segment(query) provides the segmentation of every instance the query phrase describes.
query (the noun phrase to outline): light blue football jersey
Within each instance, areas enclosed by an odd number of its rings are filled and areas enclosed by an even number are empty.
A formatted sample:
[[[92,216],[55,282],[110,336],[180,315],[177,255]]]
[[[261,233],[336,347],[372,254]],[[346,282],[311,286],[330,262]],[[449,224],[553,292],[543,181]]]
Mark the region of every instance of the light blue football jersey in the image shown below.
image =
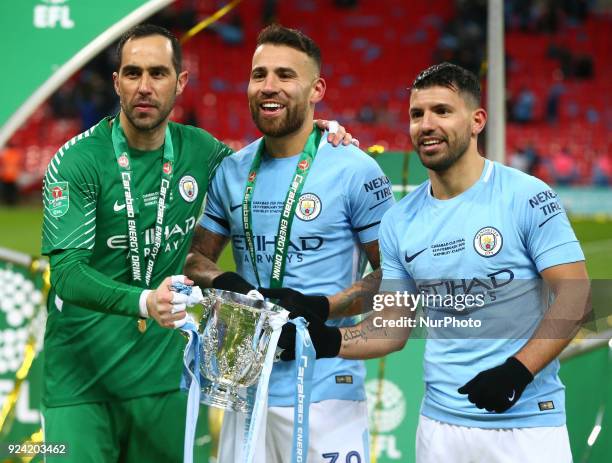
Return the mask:
[[[391,186],[388,179],[374,160],[353,145],[334,148],[328,144],[324,134],[317,154],[302,190],[292,225],[283,285],[309,295],[332,295],[350,286],[361,276],[368,261],[359,244],[378,240],[378,229],[382,216],[394,203]],[[242,202],[248,174],[261,139],[224,160],[218,169],[209,189],[206,209],[199,224],[215,233],[230,236],[237,272],[253,285],[257,284],[245,242],[242,218]],[[252,218],[258,270],[262,286],[269,287],[275,241],[281,212],[299,157],[275,158],[264,155],[258,174],[252,205]],[[365,400],[364,386],[365,368],[362,361],[335,358],[316,360],[311,401],[316,402],[330,399]],[[292,361],[275,363],[270,380],[269,406],[293,406],[296,363]],[[341,326],[355,323],[352,319],[328,320],[329,325]]]
[[[431,182],[426,181],[391,209],[381,222],[380,237],[384,290],[397,290],[399,285],[424,295],[441,297],[423,305],[427,338],[424,361],[425,394],[421,409],[422,414],[433,419],[458,425],[488,428],[559,426],[565,423],[564,388],[558,377],[559,362],[555,360],[538,373],[516,404],[503,414],[493,413],[477,408],[456,390],[482,371],[499,365],[522,348],[537,327],[551,300],[539,273],[552,266],[585,260],[583,253],[557,196],[543,181],[511,168],[486,160],[481,177],[472,187],[454,198],[440,201],[431,195]],[[439,301],[444,297],[461,297],[464,301],[467,294],[472,294],[470,307],[447,307]],[[480,327],[456,324],[432,328],[432,323],[450,316],[453,321],[480,321]]]

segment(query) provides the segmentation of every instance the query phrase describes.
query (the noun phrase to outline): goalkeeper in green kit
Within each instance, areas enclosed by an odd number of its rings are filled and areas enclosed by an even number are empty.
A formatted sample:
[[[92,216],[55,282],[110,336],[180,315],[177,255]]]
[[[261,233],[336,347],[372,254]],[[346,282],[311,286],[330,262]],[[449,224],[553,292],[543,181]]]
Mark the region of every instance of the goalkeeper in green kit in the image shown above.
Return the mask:
[[[222,159],[233,151],[202,129],[169,122],[169,114],[189,79],[182,68],[180,47],[176,38],[164,28],[144,24],[125,33],[118,45],[119,70],[113,74],[115,89],[120,98],[121,110],[117,117],[107,118],[63,145],[48,165],[43,188],[44,215],[42,252],[50,257],[51,277],[45,345],[43,416],[45,443],[66,444],[67,455],[47,456],[47,461],[64,463],[163,462],[182,462],[186,398],[179,390],[184,340],[174,329],[184,321],[189,298],[170,290],[174,282],[193,283],[180,274],[210,180]],[[337,145],[342,135],[335,135],[333,142]]]

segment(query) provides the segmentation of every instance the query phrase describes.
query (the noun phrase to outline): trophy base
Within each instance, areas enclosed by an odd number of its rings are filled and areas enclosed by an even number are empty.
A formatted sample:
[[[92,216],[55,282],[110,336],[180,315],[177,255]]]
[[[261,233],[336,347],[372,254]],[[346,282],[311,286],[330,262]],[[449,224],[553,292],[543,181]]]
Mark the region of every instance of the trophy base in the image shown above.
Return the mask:
[[[225,410],[247,413],[251,412],[252,407],[250,407],[247,401],[239,396],[236,388],[221,384],[209,384],[202,389],[201,402],[208,405]]]

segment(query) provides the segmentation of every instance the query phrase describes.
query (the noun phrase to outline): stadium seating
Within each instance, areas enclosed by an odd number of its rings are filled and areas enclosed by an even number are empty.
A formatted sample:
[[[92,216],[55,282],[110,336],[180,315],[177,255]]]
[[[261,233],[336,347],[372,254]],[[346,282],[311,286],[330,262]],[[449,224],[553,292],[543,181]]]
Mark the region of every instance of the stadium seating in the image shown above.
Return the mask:
[[[323,74],[329,84],[325,100],[318,108],[317,117],[338,119],[360,139],[364,148],[377,143],[390,150],[409,150],[411,146],[408,134],[408,87],[418,71],[431,64],[442,26],[454,15],[455,2],[448,0],[433,0],[426,2],[399,2],[392,0],[360,1],[356,8],[340,8],[332,1],[305,0],[300,2],[277,2],[275,17],[281,24],[302,29],[320,44],[323,54]],[[506,34],[506,45],[512,64],[507,71],[507,88],[513,96],[524,86],[530,87],[536,98],[534,121],[528,124],[509,123],[507,129],[508,154],[530,142],[544,159],[559,146],[568,148],[579,160],[579,170],[584,181],[588,180],[592,160],[597,156],[612,152],[610,89],[612,85],[607,77],[612,66],[606,52],[610,15],[592,15],[584,24],[562,27],[555,35],[511,31]],[[218,33],[206,30],[185,44],[185,63],[192,76],[185,94],[178,101],[174,114],[176,121],[194,121],[234,147],[240,147],[259,135],[250,118],[245,95],[250,66],[250,58],[257,33],[261,29],[264,0],[242,2],[234,13],[242,20],[243,43],[230,45]],[[40,178],[48,161],[60,144],[81,130],[79,120],[54,118],[48,106],[43,104],[12,139],[26,148],[24,185],[34,185],[33,179]],[[546,56],[551,44],[564,46],[574,54],[587,53],[593,57],[594,77],[589,80],[562,79],[563,92],[559,98],[559,120],[553,124],[546,121],[546,98],[559,73],[559,61]],[[193,2],[178,0],[172,8],[179,9],[194,5],[196,15],[200,20],[217,10],[218,4],[212,1]]]

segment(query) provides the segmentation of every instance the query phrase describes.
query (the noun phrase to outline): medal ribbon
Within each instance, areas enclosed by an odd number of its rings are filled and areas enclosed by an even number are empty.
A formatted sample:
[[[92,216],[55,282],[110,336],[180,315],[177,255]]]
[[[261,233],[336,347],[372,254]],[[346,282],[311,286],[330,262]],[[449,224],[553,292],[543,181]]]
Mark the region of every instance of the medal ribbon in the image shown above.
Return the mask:
[[[154,234],[154,243],[148,259],[144,259],[144,249],[140,246],[139,237],[143,236],[140,222],[136,219],[140,216],[139,197],[134,197],[133,192],[137,194],[134,187],[128,143],[120,124],[119,117],[116,117],[113,122],[111,135],[115,156],[117,160],[120,176],[124,191],[128,230],[128,250],[132,273],[132,279],[135,284],[141,287],[148,287],[151,281],[153,270],[161,245],[164,221],[166,197],[170,187],[173,173],[174,153],[169,126],[166,127],[163,151],[163,158],[158,205]],[[143,262],[146,267],[143,278]]]
[[[317,152],[322,136],[321,132],[315,127],[309,137],[299,159],[283,205],[275,243],[269,287],[274,288],[282,287],[285,270],[287,253],[290,237],[290,233],[299,197]],[[252,222],[252,211],[251,207],[258,171],[260,167],[265,148],[264,140],[262,139],[252,162],[247,180],[242,206],[242,216],[245,239],[254,273],[259,286],[262,286],[258,272]]]

